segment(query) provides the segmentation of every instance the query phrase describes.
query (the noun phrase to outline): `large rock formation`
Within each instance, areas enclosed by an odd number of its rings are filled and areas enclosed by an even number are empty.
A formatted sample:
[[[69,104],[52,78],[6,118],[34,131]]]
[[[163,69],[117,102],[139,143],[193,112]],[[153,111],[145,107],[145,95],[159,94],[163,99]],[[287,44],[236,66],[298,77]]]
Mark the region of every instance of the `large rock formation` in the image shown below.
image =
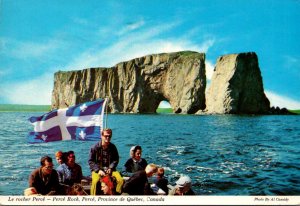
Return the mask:
[[[174,112],[179,113],[194,113],[205,108],[205,89],[206,85],[205,66],[205,54],[188,51],[174,53],[151,55],[120,63],[111,68],[92,68],[76,71],[63,72],[59,71],[55,75],[54,89],[52,95],[52,108],[63,108],[83,102],[105,97],[109,97],[108,108],[108,112],[117,113],[155,113],[160,101],[165,100],[169,102]]]
[[[241,53],[239,54],[232,54],[223,56],[218,58],[214,73],[211,82],[211,84],[206,94],[206,113],[225,114],[267,114],[270,108],[270,103],[264,92],[263,84],[257,56],[255,53]]]

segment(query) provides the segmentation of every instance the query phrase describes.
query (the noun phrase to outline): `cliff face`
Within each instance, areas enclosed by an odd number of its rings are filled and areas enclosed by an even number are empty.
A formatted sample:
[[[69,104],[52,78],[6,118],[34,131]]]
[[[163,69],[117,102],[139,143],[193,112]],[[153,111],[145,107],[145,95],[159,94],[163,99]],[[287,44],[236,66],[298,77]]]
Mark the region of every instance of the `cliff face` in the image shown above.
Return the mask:
[[[76,71],[62,72],[55,73],[55,78],[54,87],[52,95],[52,108],[62,108],[99,98],[109,97],[108,108],[108,112],[115,113],[155,113],[157,107],[162,100],[168,101],[175,113],[192,114],[197,112],[207,114],[270,114],[270,103],[264,92],[263,83],[256,53],[245,53],[225,55],[220,57],[217,62],[210,86],[205,96],[206,79],[205,72],[205,54],[188,51],[180,52],[164,54],[158,54],[141,57],[126,62],[122,62],[111,68],[93,68]]]
[[[266,114],[270,109],[270,103],[264,92],[263,84],[257,56],[255,53],[242,53],[238,54],[233,54],[220,57],[217,62],[210,86],[206,95],[206,113],[227,114]]]
[[[54,82],[54,87],[52,95],[52,108],[63,108],[83,102],[101,98],[109,97],[108,108],[108,112],[117,113],[155,113],[156,109],[161,101],[165,100],[169,102],[173,110],[177,113],[194,113],[205,108],[205,89],[206,85],[205,66],[205,54],[194,52],[186,51],[173,53],[151,55],[120,63],[111,68],[93,68],[76,71],[60,72],[55,73]]]

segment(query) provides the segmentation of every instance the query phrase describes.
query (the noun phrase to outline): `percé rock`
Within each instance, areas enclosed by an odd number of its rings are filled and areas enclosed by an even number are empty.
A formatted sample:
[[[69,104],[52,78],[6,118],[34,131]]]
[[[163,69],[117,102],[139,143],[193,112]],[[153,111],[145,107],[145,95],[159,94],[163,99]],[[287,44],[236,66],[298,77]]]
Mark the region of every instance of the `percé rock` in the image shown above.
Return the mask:
[[[218,58],[214,73],[212,77],[211,84],[206,93],[206,113],[213,114],[267,114],[270,109],[270,103],[264,92],[263,84],[257,56],[253,51],[248,53],[233,54],[222,56]]]
[[[134,59],[126,62],[122,62],[111,68],[92,68],[81,70],[64,72],[60,71],[55,73],[54,80],[54,87],[52,95],[52,108],[63,108],[80,103],[106,97],[109,97],[108,108],[108,112],[115,113],[155,113],[157,108],[161,101],[165,100],[169,102],[172,108],[175,113],[191,114],[197,111],[205,109],[205,90],[206,86],[205,65],[205,54],[191,51],[182,51],[184,52],[167,53],[150,55]]]

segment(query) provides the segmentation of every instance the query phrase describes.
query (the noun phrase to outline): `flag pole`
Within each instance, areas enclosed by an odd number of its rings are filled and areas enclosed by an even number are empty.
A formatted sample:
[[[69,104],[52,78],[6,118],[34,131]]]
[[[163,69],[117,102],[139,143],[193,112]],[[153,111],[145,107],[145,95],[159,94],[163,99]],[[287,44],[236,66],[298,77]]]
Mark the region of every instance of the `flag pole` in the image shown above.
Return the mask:
[[[105,107],[105,124],[104,128],[107,128],[107,121],[108,113],[107,115],[108,102],[109,98],[107,97],[105,97],[105,102],[106,100]]]

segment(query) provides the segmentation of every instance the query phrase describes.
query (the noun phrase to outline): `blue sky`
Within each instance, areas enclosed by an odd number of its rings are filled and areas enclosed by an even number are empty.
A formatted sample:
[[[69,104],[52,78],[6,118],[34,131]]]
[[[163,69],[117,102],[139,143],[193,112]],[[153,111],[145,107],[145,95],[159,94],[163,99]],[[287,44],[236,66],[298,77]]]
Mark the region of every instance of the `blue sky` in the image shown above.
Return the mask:
[[[300,0],[251,0],[247,1],[241,0],[129,0],[116,1],[85,0],[0,0],[0,103],[23,104],[50,104],[54,73],[59,70],[77,70],[92,67],[111,67],[119,62],[150,54],[186,50],[190,50],[206,53],[206,68],[208,83],[212,75],[213,68],[218,57],[228,54],[253,51],[257,53],[262,74],[265,91],[272,105],[294,109],[300,109],[300,31],[298,22],[300,18]]]

